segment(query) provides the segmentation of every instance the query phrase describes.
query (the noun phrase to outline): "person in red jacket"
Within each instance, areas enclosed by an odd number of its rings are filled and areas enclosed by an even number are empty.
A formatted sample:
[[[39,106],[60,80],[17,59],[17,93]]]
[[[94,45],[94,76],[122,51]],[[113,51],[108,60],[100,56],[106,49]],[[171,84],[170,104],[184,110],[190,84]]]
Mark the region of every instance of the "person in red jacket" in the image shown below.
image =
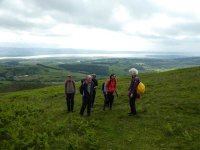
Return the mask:
[[[117,83],[115,74],[111,74],[109,79],[107,80],[106,85],[106,89],[108,101],[108,105],[110,109],[111,110],[112,110],[112,106],[114,98],[114,92],[116,92]]]

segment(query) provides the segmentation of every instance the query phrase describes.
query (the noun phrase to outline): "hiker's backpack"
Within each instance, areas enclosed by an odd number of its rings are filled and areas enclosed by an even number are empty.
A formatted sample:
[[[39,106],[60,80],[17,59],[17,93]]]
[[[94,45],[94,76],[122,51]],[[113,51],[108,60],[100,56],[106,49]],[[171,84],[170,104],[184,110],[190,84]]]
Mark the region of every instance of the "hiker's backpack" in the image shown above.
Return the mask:
[[[137,87],[137,93],[139,94],[143,94],[145,91],[145,85],[141,82],[140,82]]]

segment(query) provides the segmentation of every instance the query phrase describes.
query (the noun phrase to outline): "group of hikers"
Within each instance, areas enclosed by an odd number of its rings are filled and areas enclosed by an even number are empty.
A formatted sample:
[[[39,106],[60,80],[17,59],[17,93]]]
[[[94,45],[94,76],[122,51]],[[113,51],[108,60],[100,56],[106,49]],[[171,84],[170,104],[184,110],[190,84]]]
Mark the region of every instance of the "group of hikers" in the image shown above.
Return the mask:
[[[86,78],[81,80],[80,93],[82,96],[82,105],[80,111],[80,115],[83,116],[85,110],[87,107],[87,115],[90,116],[91,114],[91,108],[94,108],[96,93],[96,92],[98,88],[98,81],[95,74],[91,74],[93,75],[87,75]],[[112,110],[113,103],[114,99],[114,94],[118,95],[116,89],[117,91],[117,83],[116,76],[115,74],[111,74],[105,83],[102,84],[102,89],[104,96],[104,101],[103,110],[105,110],[107,106],[110,110]],[[130,85],[128,89],[128,95],[130,107],[130,111],[129,115],[136,115],[136,107],[135,102],[136,104],[136,99],[140,97],[140,95],[137,91],[137,88],[140,82],[140,80],[138,76],[138,70],[134,68],[133,68],[129,70],[131,77]],[[67,111],[69,112],[73,112],[74,110],[74,99],[76,92],[76,88],[75,81],[73,80],[71,75],[68,75],[67,79],[65,82],[65,93],[67,105]]]

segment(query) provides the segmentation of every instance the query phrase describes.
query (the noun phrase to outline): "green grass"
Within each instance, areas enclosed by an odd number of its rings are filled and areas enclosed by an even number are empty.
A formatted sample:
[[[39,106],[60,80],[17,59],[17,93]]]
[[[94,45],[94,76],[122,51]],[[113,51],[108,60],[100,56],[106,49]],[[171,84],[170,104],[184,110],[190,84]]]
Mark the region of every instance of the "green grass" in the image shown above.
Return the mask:
[[[129,108],[127,95],[127,91],[130,80],[130,77],[118,77],[118,91],[119,97],[115,99],[112,112],[108,110],[102,111],[103,101],[103,96],[99,88],[96,100],[96,104],[91,117],[79,117],[79,111],[81,103],[81,98],[78,92],[75,99],[75,113],[71,114],[66,114],[66,105],[63,92],[64,86],[53,86],[40,89],[15,92],[0,95],[0,149],[114,149],[159,150],[171,150],[175,149],[184,150],[200,150],[200,82],[199,78],[200,74],[200,67],[184,69],[160,73],[148,74],[144,74],[140,76],[141,80],[146,84],[146,93],[142,95],[141,99],[137,101],[138,116],[128,116]]]

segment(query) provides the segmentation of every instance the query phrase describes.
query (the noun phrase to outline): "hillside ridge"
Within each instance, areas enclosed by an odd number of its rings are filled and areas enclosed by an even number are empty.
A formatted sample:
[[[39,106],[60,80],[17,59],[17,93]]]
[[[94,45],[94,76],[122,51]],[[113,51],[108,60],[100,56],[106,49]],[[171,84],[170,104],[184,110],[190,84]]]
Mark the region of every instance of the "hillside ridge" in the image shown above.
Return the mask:
[[[140,75],[141,80],[146,86],[146,93],[142,95],[142,98],[137,101],[138,116],[128,116],[129,108],[127,93],[128,85],[129,87],[130,77],[118,77],[118,91],[119,97],[115,99],[112,111],[107,110],[103,112],[103,95],[99,87],[97,94],[95,107],[92,111],[92,117],[80,117],[79,113],[81,102],[81,97],[79,93],[76,94],[75,103],[75,113],[67,113],[63,86],[52,86],[39,89],[0,94],[0,149],[90,149],[133,149],[154,150],[167,149],[171,150],[176,149],[191,149],[196,150],[200,149],[199,138],[200,140],[200,131],[199,127],[200,121],[200,82],[199,78],[200,74],[200,67],[181,69],[166,72]],[[80,87],[77,83],[77,90]],[[98,84],[101,85],[103,80]]]

